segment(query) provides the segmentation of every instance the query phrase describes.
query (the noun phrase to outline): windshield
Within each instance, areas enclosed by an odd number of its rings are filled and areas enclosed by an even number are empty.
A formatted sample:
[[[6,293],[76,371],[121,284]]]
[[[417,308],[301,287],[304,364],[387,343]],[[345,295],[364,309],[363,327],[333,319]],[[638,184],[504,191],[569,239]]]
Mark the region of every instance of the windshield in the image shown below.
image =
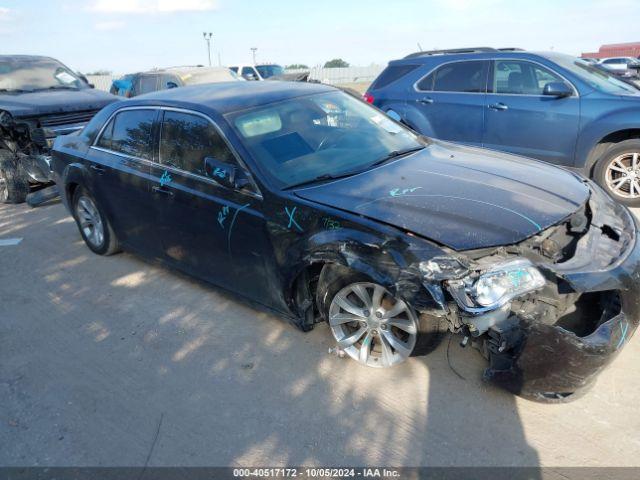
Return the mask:
[[[262,170],[274,180],[278,187],[285,188],[312,181],[321,177],[327,178],[347,175],[368,169],[377,163],[414,149],[422,148],[425,144],[416,134],[396,123],[374,108],[342,92],[332,92],[291,99],[270,105],[231,114],[227,117]]]
[[[638,90],[631,85],[619,80],[601,68],[579,58],[572,57],[568,55],[555,55],[549,59],[571,72],[593,88],[602,92],[620,95],[638,94]]]
[[[258,71],[261,77],[264,79],[274,76],[283,75],[285,70],[279,65],[259,65],[255,67]]]
[[[44,58],[27,58],[23,59],[15,58],[13,59],[0,59],[0,90],[7,91],[32,91],[61,88],[79,89],[87,86],[76,74],[60,63],[52,59]]]

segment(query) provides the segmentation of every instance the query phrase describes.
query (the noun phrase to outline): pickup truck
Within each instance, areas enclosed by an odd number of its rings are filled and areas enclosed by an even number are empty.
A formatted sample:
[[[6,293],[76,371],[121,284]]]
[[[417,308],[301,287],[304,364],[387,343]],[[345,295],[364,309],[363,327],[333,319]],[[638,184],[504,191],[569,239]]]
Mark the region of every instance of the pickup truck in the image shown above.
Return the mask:
[[[60,62],[50,57],[19,55],[0,55],[0,203],[23,203],[32,188],[51,184],[50,167],[50,149],[56,136],[78,132],[103,107],[119,99],[114,95],[94,89],[83,75],[76,73]]]

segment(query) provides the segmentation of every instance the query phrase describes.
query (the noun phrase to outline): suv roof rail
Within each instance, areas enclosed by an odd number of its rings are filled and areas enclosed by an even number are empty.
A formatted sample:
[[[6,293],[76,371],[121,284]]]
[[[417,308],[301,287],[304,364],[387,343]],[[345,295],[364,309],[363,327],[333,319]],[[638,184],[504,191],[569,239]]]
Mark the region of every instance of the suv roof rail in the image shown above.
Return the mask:
[[[454,54],[473,53],[494,52],[499,51],[494,48],[488,47],[472,47],[468,48],[449,49],[441,50],[421,51],[410,54],[403,58],[415,58],[425,56],[435,55],[440,54]]]
[[[515,47],[507,47],[505,48],[500,48],[497,50],[503,52],[520,51],[524,51],[526,50],[521,48]]]

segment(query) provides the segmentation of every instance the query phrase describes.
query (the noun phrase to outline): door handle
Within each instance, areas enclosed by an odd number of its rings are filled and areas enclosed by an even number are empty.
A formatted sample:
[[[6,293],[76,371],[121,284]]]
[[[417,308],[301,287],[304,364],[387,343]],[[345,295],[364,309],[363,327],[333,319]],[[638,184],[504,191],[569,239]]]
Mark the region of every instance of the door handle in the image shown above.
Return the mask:
[[[173,196],[174,194],[172,191],[162,186],[155,186],[151,188],[154,193],[156,193],[161,194],[167,196]]]
[[[498,111],[503,111],[508,109],[508,106],[505,104],[501,102],[494,104],[489,104],[488,107],[490,109]]]
[[[421,99],[420,98],[419,102],[425,104],[430,104],[434,103],[434,100],[430,97],[425,97]]]
[[[105,169],[104,168],[94,164],[90,165],[90,168],[95,171],[99,174],[103,174],[105,171]]]

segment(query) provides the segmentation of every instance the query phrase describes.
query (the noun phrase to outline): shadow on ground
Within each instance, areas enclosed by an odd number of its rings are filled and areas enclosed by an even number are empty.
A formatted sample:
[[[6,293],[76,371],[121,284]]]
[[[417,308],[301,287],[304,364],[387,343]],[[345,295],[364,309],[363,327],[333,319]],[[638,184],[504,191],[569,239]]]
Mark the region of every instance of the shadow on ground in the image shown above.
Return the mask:
[[[305,335],[275,316],[220,290],[122,254],[107,258],[96,256],[84,246],[75,227],[60,204],[34,209],[0,206],[0,238],[25,237],[20,246],[0,248],[0,445],[0,465],[182,465],[197,466],[248,465],[354,465],[433,466],[540,465],[538,447],[543,448],[546,433],[536,433],[536,448],[529,444],[521,419],[521,405],[532,406],[530,415],[549,435],[554,450],[549,457],[561,462],[569,446],[557,433],[567,429],[574,436],[578,427],[551,424],[572,408],[590,416],[589,405],[542,406],[557,413],[548,421],[537,405],[522,401],[479,380],[485,363],[475,351],[460,349],[455,338],[450,347],[451,364],[464,378],[457,377],[446,362],[446,341],[436,352],[388,370],[367,369],[354,362],[329,355],[330,333],[324,324]],[[563,464],[584,461],[580,453]]]

